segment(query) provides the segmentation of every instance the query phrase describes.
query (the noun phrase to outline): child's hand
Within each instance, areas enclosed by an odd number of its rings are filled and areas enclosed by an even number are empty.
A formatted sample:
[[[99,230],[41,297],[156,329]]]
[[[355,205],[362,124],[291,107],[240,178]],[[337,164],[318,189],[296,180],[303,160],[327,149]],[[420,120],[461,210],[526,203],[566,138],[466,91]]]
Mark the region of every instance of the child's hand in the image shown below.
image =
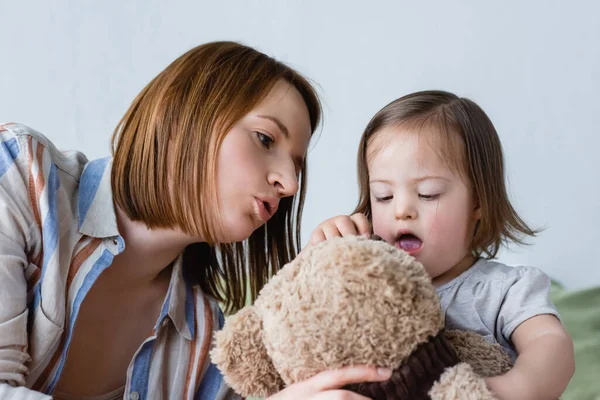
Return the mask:
[[[310,246],[334,237],[338,237],[362,235],[369,236],[370,234],[370,225],[365,215],[360,213],[356,213],[351,216],[343,215],[337,216],[329,219],[320,224],[312,233],[309,242]]]

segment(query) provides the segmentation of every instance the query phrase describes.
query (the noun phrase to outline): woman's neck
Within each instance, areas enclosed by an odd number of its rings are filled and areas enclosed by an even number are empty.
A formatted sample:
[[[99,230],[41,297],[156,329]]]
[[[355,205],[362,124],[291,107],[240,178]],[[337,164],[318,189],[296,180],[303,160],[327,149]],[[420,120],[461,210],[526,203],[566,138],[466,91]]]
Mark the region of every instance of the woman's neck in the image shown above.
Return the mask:
[[[203,241],[199,238],[195,238],[187,235],[178,229],[149,229],[144,223],[130,220],[122,210],[115,206],[117,221],[119,232],[125,243],[125,248],[122,253],[116,256],[111,267],[106,272],[118,276],[117,282],[128,287],[135,286],[143,286],[154,283],[161,274],[183,251],[190,244]]]

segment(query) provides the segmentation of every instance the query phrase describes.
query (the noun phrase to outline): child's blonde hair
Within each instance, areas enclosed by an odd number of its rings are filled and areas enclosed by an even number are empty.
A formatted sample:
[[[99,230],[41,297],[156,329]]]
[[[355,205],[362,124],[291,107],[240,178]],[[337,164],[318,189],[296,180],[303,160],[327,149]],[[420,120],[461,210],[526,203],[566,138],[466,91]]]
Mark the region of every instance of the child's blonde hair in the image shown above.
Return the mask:
[[[485,254],[491,258],[496,256],[500,246],[504,243],[509,242],[524,244],[522,236],[535,236],[537,232],[528,226],[514,209],[508,198],[504,177],[504,166],[502,146],[497,133],[490,119],[480,107],[472,101],[444,91],[423,91],[410,94],[393,101],[380,110],[370,121],[362,134],[358,154],[359,201],[355,211],[364,213],[372,223],[368,162],[375,154],[367,149],[377,134],[386,128],[407,128],[415,132],[423,133],[428,140],[435,143],[441,157],[453,171],[459,173],[472,189],[474,197],[480,208],[481,216],[472,241],[472,250],[475,255]]]

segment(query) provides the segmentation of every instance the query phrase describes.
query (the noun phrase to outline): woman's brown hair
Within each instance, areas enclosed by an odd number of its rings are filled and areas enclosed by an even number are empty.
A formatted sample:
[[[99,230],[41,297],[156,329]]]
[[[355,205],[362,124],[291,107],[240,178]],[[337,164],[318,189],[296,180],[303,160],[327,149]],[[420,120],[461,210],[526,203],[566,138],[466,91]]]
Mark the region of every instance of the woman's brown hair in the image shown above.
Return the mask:
[[[227,311],[235,311],[242,307],[248,299],[252,299],[275,271],[294,257],[300,245],[300,222],[304,200],[306,173],[304,166],[300,173],[300,189],[295,196],[282,199],[277,212],[266,225],[257,230],[243,243],[215,244],[215,214],[213,210],[218,210],[215,185],[216,155],[226,134],[232,126],[265,98],[277,81],[285,80],[300,92],[308,108],[312,133],[316,130],[321,118],[321,104],[313,87],[304,77],[286,65],[250,47],[234,42],[212,42],[195,47],[179,57],[153,79],[134,100],[116,128],[113,137],[113,165],[111,181],[115,202],[131,220],[144,222],[150,228],[180,227],[185,233],[205,237],[208,242],[189,245],[184,254],[184,272],[198,282],[205,293],[226,304]]]
[[[359,201],[355,211],[364,213],[371,222],[371,210],[368,162],[373,153],[368,148],[377,134],[386,128],[396,128],[403,127],[416,132],[425,132],[430,140],[440,145],[440,155],[454,171],[458,171],[470,185],[481,212],[481,217],[473,237],[472,246],[473,253],[478,256],[484,254],[491,258],[495,257],[501,245],[508,242],[524,243],[522,236],[534,236],[538,232],[530,228],[518,214],[510,202],[505,185],[503,152],[499,137],[490,119],[480,107],[472,101],[444,91],[423,91],[410,94],[391,102],[379,111],[370,121],[362,134],[358,154]]]

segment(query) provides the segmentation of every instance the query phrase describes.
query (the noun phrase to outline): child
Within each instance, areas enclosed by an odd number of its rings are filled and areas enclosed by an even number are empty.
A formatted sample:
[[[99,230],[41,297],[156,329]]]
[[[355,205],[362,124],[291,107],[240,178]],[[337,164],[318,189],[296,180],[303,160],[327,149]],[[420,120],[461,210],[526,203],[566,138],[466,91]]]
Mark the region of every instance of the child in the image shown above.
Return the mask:
[[[504,170],[501,143],[493,125],[483,110],[471,101],[443,91],[426,91],[411,94],[394,101],[378,112],[368,124],[361,138],[358,157],[360,199],[354,216],[337,216],[322,223],[311,235],[311,244],[336,236],[369,233],[371,223],[373,232],[391,244],[409,253],[422,263],[431,277],[440,298],[447,328],[478,332],[491,342],[499,343],[515,361],[513,369],[505,375],[487,379],[488,387],[501,399],[539,399],[556,398],[563,392],[574,372],[573,346],[549,297],[550,279],[536,268],[523,267],[513,268],[492,260],[496,255],[501,244],[507,242],[523,243],[522,236],[534,236],[536,232],[523,221],[509,202],[504,182]]]

